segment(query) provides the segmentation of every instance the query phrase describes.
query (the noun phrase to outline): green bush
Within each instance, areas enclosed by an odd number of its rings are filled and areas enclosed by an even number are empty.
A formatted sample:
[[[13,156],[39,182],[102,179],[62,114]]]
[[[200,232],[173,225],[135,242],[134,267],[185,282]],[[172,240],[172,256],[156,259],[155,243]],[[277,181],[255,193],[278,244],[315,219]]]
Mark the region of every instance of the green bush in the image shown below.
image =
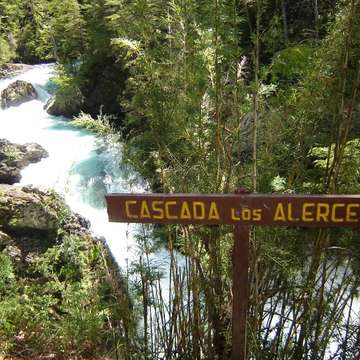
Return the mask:
[[[91,115],[81,112],[76,118],[75,116],[74,120],[70,123],[74,126],[78,128],[84,128],[94,132],[100,136],[106,136],[115,133],[111,125],[111,121],[114,117],[110,115],[102,114],[98,115],[95,120]]]
[[[101,245],[96,244],[86,236],[65,235],[60,243],[50,248],[43,254],[38,257],[20,276],[11,258],[6,255],[0,254],[0,354],[30,353],[35,359],[41,355],[54,354],[67,358],[72,357],[111,353],[115,346],[111,322],[120,320],[123,316],[128,317],[128,306],[123,307],[118,300],[113,284],[109,282],[109,272]]]

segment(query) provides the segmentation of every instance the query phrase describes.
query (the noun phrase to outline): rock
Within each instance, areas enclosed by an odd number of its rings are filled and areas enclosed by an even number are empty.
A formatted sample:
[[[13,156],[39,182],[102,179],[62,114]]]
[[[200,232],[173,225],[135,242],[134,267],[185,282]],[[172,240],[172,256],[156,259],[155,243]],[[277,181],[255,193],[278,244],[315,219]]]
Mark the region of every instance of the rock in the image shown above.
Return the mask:
[[[10,257],[16,269],[16,273],[21,276],[31,274],[31,265],[35,263],[50,248],[61,243],[65,236],[75,236],[79,239],[87,239],[92,242],[91,234],[87,228],[89,224],[88,220],[77,214],[72,213],[61,197],[53,191],[39,189],[28,186],[0,185],[0,252]]]
[[[134,317],[132,313],[133,303],[122,274],[104,246],[94,240],[82,225],[89,226],[86,220],[70,211],[61,197],[52,191],[11,185],[0,185],[0,239],[6,239],[0,250],[1,273],[0,278],[0,301],[6,311],[1,312],[1,323],[11,325],[11,331],[0,338],[2,343],[14,344],[16,352],[34,359],[47,358],[64,358],[63,343],[54,348],[47,346],[53,339],[53,331],[63,333],[68,330],[69,317],[74,311],[74,301],[80,303],[76,309],[80,315],[91,313],[103,308],[112,308],[111,317],[95,325],[99,332],[107,328],[108,321],[116,321],[118,314],[125,310],[129,318]],[[35,351],[31,350],[35,339],[44,338],[44,324],[54,324],[48,333],[50,337],[43,347],[37,347]],[[74,351],[69,347],[67,354],[78,353],[78,344],[75,344]],[[85,234],[77,236],[73,231],[75,229]],[[31,316],[31,328],[26,327]],[[85,337],[85,341],[91,342],[92,338]],[[105,336],[111,336],[111,328]],[[40,310],[42,316],[36,316]],[[66,230],[64,225],[68,226],[70,230]],[[18,311],[24,308],[24,312]],[[4,352],[2,346],[0,352]]]
[[[63,230],[64,230],[70,234],[74,235],[78,235],[81,236],[89,234],[89,230],[90,224],[89,220],[85,219],[84,217],[80,216],[80,218],[78,214],[74,214],[70,216],[69,216],[62,226]]]
[[[42,234],[51,236],[55,238],[60,227],[59,206],[57,201],[51,192],[42,192],[36,191],[32,192],[29,188],[6,185],[0,184],[0,225],[6,232],[11,234],[32,233]]]
[[[123,95],[125,88],[128,75],[127,71],[122,63],[118,61],[111,56],[106,57],[102,57],[91,64],[87,64],[86,69],[88,75],[88,81],[80,89],[84,99],[80,110],[91,115],[94,119],[101,112],[104,114],[111,114],[120,119],[124,116],[124,112],[120,104],[119,100]]]
[[[21,170],[18,168],[9,166],[6,164],[0,163],[0,183],[7,184],[13,184],[21,181]]]
[[[105,58],[101,58],[97,61],[90,64],[84,65],[87,74],[89,75],[86,83],[80,85],[78,90],[73,89],[64,93],[60,88],[56,95],[48,101],[44,108],[50,115],[59,116],[64,116],[70,118],[78,115],[82,111],[96,118],[98,114],[112,114],[118,119],[124,118],[124,112],[119,100],[123,95],[125,88],[128,75],[127,71],[121,62],[117,62],[113,57],[110,56]],[[73,90],[74,95],[72,98],[67,94]]]
[[[72,118],[74,116],[78,115],[80,111],[81,103],[78,103],[77,101],[65,103],[62,103],[56,95],[51,98],[48,101],[44,107],[48,114],[55,116],[63,116],[68,118]]]
[[[31,265],[35,263],[48,249],[61,243],[65,237],[70,235],[80,239],[87,239],[86,241],[94,242],[89,231],[86,227],[89,226],[89,222],[81,216],[73,213],[65,203],[62,197],[50,190],[44,190],[28,186],[0,185],[0,251],[10,257],[16,269],[16,273],[22,276],[31,274]]]
[[[21,177],[20,173],[22,169],[29,165],[30,163],[34,163],[39,161],[43,158],[48,156],[47,151],[39,145],[35,143],[31,143],[20,145],[12,143],[5,139],[0,139],[0,183],[13,184],[20,181]]]
[[[55,116],[61,116],[63,115],[62,110],[59,105],[59,104],[56,103],[56,96],[52,97],[51,97],[44,106],[44,110],[49,114]]]
[[[48,153],[43,147],[38,144],[34,143],[27,143],[22,146],[20,144],[19,148],[22,153],[24,153],[24,157],[21,161],[21,165],[25,167],[26,166],[31,163],[39,162],[42,158],[48,157]]]
[[[16,106],[28,101],[34,100],[37,96],[36,91],[32,84],[26,82],[21,80],[18,80],[13,83],[9,85],[6,89],[1,92],[1,109],[5,109],[12,106]]]
[[[46,252],[49,247],[48,242],[35,238],[21,237],[13,240],[10,244],[6,245],[3,249],[0,248],[2,254],[7,255],[11,260],[13,265],[15,265],[16,273],[19,275],[25,275],[27,271],[31,265],[36,263],[42,254]]]
[[[74,215],[79,224],[85,229],[89,230],[91,226],[91,225],[90,221],[81,215],[77,213],[74,214]]]
[[[38,237],[43,239],[48,238],[52,242],[56,242],[59,232],[66,233],[73,235],[90,235],[88,228],[89,222],[84,218],[72,213],[61,197],[53,191],[39,189],[27,186],[0,185],[0,227],[7,233],[13,235],[22,236],[26,233],[26,236]]]
[[[26,71],[31,69],[32,67],[31,65],[16,63],[5,63],[7,64],[2,64],[0,67],[0,79],[6,77],[12,76],[19,73]]]
[[[7,69],[6,67],[6,63],[5,65],[0,66],[0,79],[4,78],[10,75],[10,74]]]

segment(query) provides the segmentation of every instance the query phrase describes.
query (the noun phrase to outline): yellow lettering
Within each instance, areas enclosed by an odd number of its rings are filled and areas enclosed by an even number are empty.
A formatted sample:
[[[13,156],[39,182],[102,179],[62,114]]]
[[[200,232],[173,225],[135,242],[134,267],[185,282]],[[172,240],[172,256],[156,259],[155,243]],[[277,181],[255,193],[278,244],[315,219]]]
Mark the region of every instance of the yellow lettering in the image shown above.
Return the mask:
[[[315,204],[313,203],[304,203],[302,207],[302,220],[305,222],[311,222],[315,221],[314,217],[313,216],[313,211],[307,209],[315,206]]]
[[[336,210],[339,208],[345,207],[345,204],[334,204],[332,208],[331,217],[332,222],[337,223],[342,222],[345,220],[342,218],[338,218],[336,215]]]
[[[322,221],[324,222],[328,222],[329,220],[330,209],[329,204],[323,203],[319,203],[317,204],[316,221],[318,222]]]
[[[153,201],[152,204],[152,209],[154,213],[153,216],[154,219],[164,219],[164,213],[163,206],[164,202],[162,201]]]
[[[349,204],[348,205],[346,211],[346,221],[349,222],[358,222],[359,220],[357,212],[353,212],[352,209],[358,209],[360,206],[360,204],[351,203]]]
[[[208,219],[210,220],[215,219],[215,220],[219,220],[220,216],[219,218],[219,213],[215,202],[211,202],[210,208],[209,211]]]
[[[254,209],[253,212],[253,220],[256,221],[260,221],[262,218],[262,209]]]
[[[278,203],[275,213],[274,217],[274,221],[286,221],[286,218],[284,210],[283,205],[282,203]]]
[[[140,218],[151,218],[151,215],[147,204],[145,200],[143,200],[141,204]]]
[[[127,200],[129,201],[125,201],[125,205],[126,215],[128,218],[137,219],[138,217],[137,215],[133,214],[130,213],[130,205],[134,205],[138,202],[134,200]]]
[[[293,218],[292,204],[290,203],[288,203],[288,220],[290,221],[294,221],[297,220]]]
[[[170,206],[176,206],[176,201],[166,201],[165,204],[165,210],[166,218],[169,219],[178,219],[178,217],[174,215],[171,215],[170,212]]]
[[[205,219],[205,206],[203,202],[193,202],[193,215],[194,219],[198,220],[202,220]]]
[[[251,211],[247,208],[243,208],[242,211],[242,219],[246,221],[252,220],[251,219]]]
[[[236,213],[234,208],[231,208],[231,219],[235,221],[239,221],[242,219],[238,216],[236,216]]]
[[[184,201],[181,208],[180,219],[191,219],[191,214],[189,206],[187,202],[185,201]]]

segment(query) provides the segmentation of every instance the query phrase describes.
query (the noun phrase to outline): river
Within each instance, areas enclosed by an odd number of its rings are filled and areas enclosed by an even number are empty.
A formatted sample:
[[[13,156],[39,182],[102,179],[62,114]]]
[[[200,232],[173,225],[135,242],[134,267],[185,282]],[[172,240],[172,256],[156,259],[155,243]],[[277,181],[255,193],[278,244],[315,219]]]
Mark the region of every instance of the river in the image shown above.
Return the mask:
[[[55,75],[54,65],[36,65],[26,72],[10,78],[0,80],[0,91],[16,80],[24,80],[33,84],[37,91],[38,98],[16,107],[0,110],[0,138],[5,138],[12,142],[21,144],[29,142],[35,142],[43,146],[49,152],[49,157],[29,166],[22,171],[21,184],[31,185],[53,189],[63,195],[71,209],[87,218],[91,223],[91,229],[95,235],[104,237],[114,257],[119,265],[124,268],[135,253],[136,245],[128,224],[108,223],[104,199],[106,192],[132,192],[141,190],[137,185],[130,185],[135,182],[134,177],[121,166],[121,145],[100,140],[93,134],[86,130],[73,128],[67,118],[51,116],[45,112],[44,105],[51,96],[48,91],[50,78]]]

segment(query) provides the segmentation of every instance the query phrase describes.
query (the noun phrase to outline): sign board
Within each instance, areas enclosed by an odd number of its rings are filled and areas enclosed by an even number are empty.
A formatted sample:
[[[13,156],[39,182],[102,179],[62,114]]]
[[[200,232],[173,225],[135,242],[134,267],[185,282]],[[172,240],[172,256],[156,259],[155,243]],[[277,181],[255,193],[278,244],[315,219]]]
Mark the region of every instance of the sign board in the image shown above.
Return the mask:
[[[360,196],[356,195],[290,195],[246,194],[232,195],[162,194],[110,194],[106,196],[110,221],[119,222],[172,224],[203,224],[214,225],[218,224],[241,225],[303,226],[308,227],[360,227]]]
[[[288,195],[266,194],[242,194],[216,195],[190,194],[110,194],[106,196],[109,220],[113,222],[170,224],[193,224],[216,225],[223,224],[234,225],[233,278],[232,360],[247,360],[246,339],[246,325],[248,301],[249,234],[249,225],[291,226],[312,227],[360,227],[360,195]]]

